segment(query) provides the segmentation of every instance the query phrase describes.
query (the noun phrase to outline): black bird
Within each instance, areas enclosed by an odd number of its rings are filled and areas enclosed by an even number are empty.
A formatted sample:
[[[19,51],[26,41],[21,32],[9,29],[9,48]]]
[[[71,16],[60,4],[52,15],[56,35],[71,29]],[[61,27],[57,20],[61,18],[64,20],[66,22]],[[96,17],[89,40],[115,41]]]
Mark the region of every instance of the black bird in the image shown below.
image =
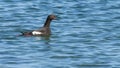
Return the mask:
[[[39,30],[35,30],[28,32],[21,32],[22,34],[22,36],[49,36],[51,33],[50,24],[52,20],[56,18],[56,16],[52,14],[50,16],[49,14],[45,22],[45,23],[42,28],[38,29]]]

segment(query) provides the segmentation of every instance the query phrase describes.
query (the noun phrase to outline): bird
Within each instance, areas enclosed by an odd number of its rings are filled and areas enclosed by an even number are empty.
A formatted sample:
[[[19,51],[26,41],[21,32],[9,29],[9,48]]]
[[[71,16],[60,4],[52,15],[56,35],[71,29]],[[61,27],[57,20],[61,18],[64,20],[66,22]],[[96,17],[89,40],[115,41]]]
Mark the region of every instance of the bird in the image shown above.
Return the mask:
[[[52,14],[48,15],[48,16],[43,26],[44,27],[39,28],[41,29],[34,30],[27,32],[21,32],[22,34],[20,35],[25,36],[49,36],[51,33],[50,24],[52,20],[56,19],[56,16],[53,14]]]

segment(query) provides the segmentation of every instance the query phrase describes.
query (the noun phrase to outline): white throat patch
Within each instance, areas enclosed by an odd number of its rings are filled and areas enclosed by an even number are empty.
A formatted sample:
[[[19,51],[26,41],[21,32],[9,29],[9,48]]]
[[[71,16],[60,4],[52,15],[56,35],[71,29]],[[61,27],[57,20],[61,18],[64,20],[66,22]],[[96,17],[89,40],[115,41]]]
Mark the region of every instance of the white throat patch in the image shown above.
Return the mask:
[[[41,35],[43,33],[38,31],[33,31],[32,34],[35,35]]]

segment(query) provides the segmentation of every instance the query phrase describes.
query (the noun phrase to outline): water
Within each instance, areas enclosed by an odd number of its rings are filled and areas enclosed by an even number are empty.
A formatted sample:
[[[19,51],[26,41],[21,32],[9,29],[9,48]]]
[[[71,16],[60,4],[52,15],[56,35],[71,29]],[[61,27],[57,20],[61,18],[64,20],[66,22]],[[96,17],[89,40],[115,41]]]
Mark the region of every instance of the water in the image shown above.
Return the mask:
[[[120,0],[64,0],[66,1],[58,0],[51,0],[47,1],[41,0],[0,0],[0,68],[119,68],[120,66],[120,14]],[[49,37],[28,37],[16,36],[19,35],[21,31],[25,31],[37,29],[40,27],[42,27],[44,23],[46,18],[49,14],[54,14],[58,17],[57,18],[56,20],[52,21],[51,25],[52,35]]]

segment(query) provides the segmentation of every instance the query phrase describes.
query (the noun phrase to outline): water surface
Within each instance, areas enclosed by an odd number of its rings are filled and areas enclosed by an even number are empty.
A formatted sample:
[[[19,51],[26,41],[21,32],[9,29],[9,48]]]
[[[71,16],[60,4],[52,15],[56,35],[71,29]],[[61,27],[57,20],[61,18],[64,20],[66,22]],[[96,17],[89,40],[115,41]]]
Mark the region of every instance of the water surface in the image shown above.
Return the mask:
[[[67,0],[64,1],[60,0],[56,0],[58,1],[51,0],[47,1],[41,0],[0,0],[0,68],[119,68],[120,66],[120,34],[120,22],[119,24],[120,18],[120,0]],[[18,35],[23,31],[27,31],[37,29],[40,27],[42,27],[44,23],[46,18],[49,14],[54,14],[57,16],[57,20],[52,21],[51,25],[52,35],[49,37],[30,37],[16,36]]]

